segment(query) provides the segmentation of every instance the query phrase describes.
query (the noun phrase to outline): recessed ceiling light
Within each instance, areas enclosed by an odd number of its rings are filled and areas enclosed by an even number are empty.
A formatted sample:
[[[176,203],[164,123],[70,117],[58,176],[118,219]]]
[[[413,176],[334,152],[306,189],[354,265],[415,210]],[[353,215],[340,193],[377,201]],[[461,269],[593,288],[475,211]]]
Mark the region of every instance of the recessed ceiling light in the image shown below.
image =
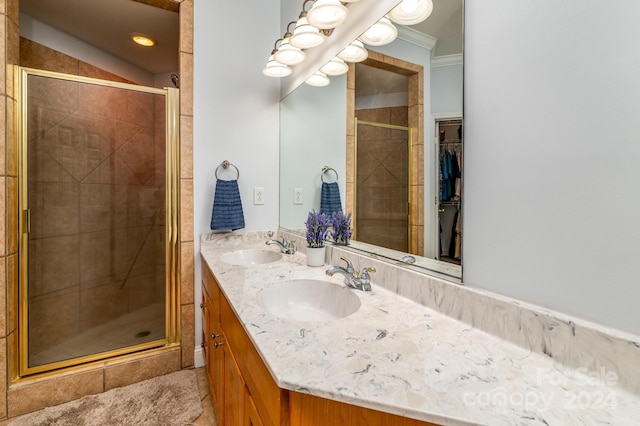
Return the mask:
[[[134,42],[139,45],[146,47],[151,47],[155,45],[156,41],[149,37],[145,35],[141,34],[132,34],[131,37]]]

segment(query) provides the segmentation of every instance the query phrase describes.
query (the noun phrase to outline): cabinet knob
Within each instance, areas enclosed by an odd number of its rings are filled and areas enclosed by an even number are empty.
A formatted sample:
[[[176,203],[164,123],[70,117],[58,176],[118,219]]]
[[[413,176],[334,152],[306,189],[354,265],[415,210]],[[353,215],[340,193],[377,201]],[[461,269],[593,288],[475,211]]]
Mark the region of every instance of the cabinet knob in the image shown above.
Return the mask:
[[[203,341],[201,344],[202,349],[203,348],[207,346],[206,342]]]
[[[211,339],[214,340],[219,337],[220,337],[220,334],[218,334],[212,333],[211,335]]]
[[[207,305],[205,303],[201,303],[200,306],[201,309],[205,307]]]
[[[216,348],[216,349],[221,346],[224,345],[224,342],[214,342],[214,348]]]

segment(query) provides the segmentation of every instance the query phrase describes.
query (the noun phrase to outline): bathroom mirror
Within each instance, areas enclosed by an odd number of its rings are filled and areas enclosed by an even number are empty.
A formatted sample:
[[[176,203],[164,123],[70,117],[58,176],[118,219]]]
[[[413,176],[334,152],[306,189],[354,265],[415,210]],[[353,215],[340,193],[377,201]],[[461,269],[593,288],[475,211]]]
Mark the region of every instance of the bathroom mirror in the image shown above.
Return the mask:
[[[462,47],[463,1],[434,0],[434,12],[425,22],[409,28],[399,27],[400,38],[386,46],[367,48],[388,58],[397,58],[424,68],[423,134],[414,134],[413,144],[424,144],[423,165],[424,208],[422,217],[424,238],[420,253],[411,267],[440,274],[455,281],[461,280],[461,265],[439,260],[437,254],[439,239],[438,207],[433,200],[438,196],[439,175],[438,154],[433,138],[438,120],[450,118],[462,119]],[[292,230],[301,230],[309,210],[320,208],[320,189],[323,181],[337,181],[344,209],[346,198],[352,196],[348,178],[354,166],[346,159],[348,132],[347,107],[347,75],[331,77],[331,85],[320,88],[302,84],[280,102],[280,156],[280,227]],[[385,92],[386,81],[371,79],[372,84],[359,64],[356,85],[363,88],[367,79],[367,92],[356,95],[356,110],[359,103],[374,104],[402,94]],[[357,235],[350,247],[399,262],[410,251],[358,241]],[[322,170],[326,165],[336,171],[323,175]],[[387,199],[372,202],[389,203]]]

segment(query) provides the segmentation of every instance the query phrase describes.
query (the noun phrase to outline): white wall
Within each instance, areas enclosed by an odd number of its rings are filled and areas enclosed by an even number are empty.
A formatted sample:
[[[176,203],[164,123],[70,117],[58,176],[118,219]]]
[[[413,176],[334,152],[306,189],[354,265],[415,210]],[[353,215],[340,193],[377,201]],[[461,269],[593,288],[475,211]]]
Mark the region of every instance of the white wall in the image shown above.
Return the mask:
[[[637,21],[640,11],[640,2],[633,0],[606,2],[592,0],[538,1],[487,0],[465,3],[465,141],[464,268],[464,284],[485,288],[640,335],[640,288],[638,276],[640,260],[640,119],[640,31]]]
[[[346,181],[346,111],[347,93],[346,75],[330,77],[331,83],[324,87],[315,87],[303,84],[281,101],[280,112],[280,142],[281,152],[280,175],[280,226],[291,229],[303,228],[309,212],[313,210],[319,211],[322,180],[321,170],[326,165],[337,171],[342,206],[345,207]],[[303,188],[303,204],[293,204],[293,188]],[[332,171],[325,178],[325,182],[333,182],[336,178]]]
[[[431,113],[435,116],[440,116],[447,115],[451,117],[461,116],[463,109],[463,64],[458,64],[443,66],[434,66],[432,61],[430,89],[431,87]]]
[[[201,296],[201,266],[199,252],[201,235],[209,232],[215,180],[215,169],[224,160],[228,160],[239,168],[240,173],[239,184],[247,230],[278,229],[279,117],[278,111],[279,93],[279,81],[262,75],[261,71],[272,49],[274,40],[283,30],[280,25],[280,0],[264,0],[251,3],[250,13],[245,2],[196,0],[194,4],[194,228],[196,261],[195,296],[197,306]],[[253,187],[264,187],[265,205],[253,205]],[[196,308],[196,348],[201,344],[201,311]],[[249,23],[250,32],[242,34],[240,21]]]

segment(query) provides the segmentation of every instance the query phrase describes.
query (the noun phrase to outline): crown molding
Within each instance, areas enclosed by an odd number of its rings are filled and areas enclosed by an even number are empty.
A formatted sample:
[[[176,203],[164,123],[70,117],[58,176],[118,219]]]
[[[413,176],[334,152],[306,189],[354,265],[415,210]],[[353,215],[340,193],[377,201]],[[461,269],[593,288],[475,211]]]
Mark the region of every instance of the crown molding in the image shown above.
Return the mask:
[[[431,68],[437,67],[450,66],[455,65],[459,65],[463,64],[463,54],[454,54],[450,55],[446,55],[435,57],[431,59]]]
[[[398,38],[416,45],[427,49],[432,50],[436,46],[438,39],[434,37],[417,31],[411,28],[404,26],[395,24],[398,30]]]

